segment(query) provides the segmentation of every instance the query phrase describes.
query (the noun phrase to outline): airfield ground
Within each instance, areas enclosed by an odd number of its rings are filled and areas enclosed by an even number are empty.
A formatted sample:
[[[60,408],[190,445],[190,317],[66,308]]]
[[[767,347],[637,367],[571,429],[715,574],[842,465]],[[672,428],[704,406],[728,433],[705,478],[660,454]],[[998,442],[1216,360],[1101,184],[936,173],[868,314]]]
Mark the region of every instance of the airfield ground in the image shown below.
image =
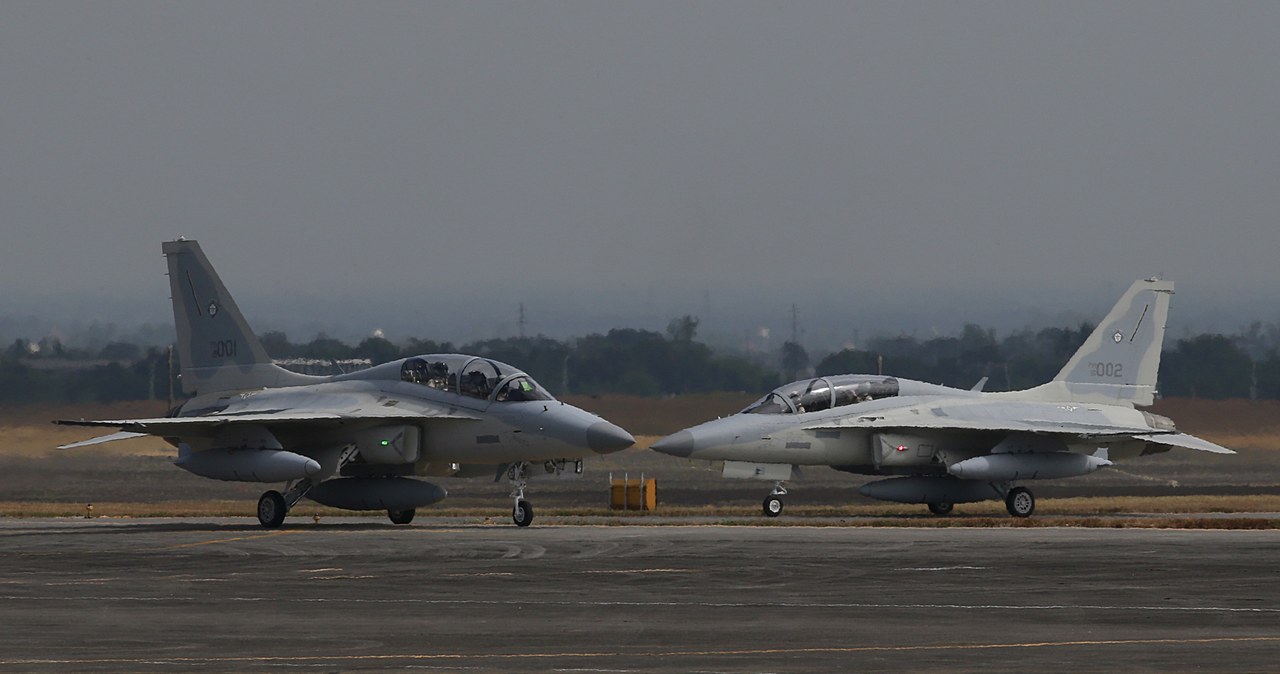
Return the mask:
[[[923,508],[868,501],[855,492],[865,478],[818,468],[793,484],[785,515],[772,521],[758,514],[766,483],[722,480],[716,467],[635,449],[589,461],[584,478],[530,483],[539,519],[527,530],[510,524],[506,485],[483,480],[441,480],[451,497],[407,526],[392,526],[383,516],[355,517],[302,502],[281,530],[263,531],[251,515],[261,486],[203,480],[170,466],[174,450],[152,438],[61,452],[51,448],[95,433],[48,424],[59,417],[119,418],[163,413],[163,405],[133,404],[66,409],[28,408],[0,414],[0,536],[0,671],[380,671],[409,668],[447,671],[788,672],[829,671],[1269,671],[1280,661],[1280,470],[1280,403],[1162,401],[1156,411],[1174,417],[1184,429],[1241,450],[1237,457],[1174,450],[1081,478],[1037,484],[1038,514],[1029,520],[1010,519],[997,503],[963,505],[949,518],[932,518]],[[666,432],[737,409],[748,396],[697,396],[657,400],[626,398],[570,399],[640,433],[642,447]],[[606,510],[608,473],[657,478],[660,510],[652,515]],[[82,518],[88,502],[100,517]]]
[[[561,672],[1064,671],[1076,672],[1273,671],[1280,656],[1280,577],[1273,573],[1280,531],[1204,531],[1068,529],[899,529],[720,526],[613,527],[581,526],[464,526],[445,518],[399,528],[362,518],[340,518],[264,531],[242,519],[106,520],[0,518],[0,671],[382,671],[393,670]]]

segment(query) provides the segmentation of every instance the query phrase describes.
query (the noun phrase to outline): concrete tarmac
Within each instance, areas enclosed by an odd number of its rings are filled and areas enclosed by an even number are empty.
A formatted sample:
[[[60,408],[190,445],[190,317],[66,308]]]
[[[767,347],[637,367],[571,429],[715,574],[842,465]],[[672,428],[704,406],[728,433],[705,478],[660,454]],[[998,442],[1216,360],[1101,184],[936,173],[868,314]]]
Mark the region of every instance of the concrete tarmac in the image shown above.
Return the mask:
[[[403,528],[364,518],[332,518],[266,531],[247,519],[0,520],[0,671],[331,671],[419,669],[450,671],[697,672],[932,671],[1273,671],[1280,666],[1280,531],[1125,530],[1053,528],[951,529],[827,528],[799,526],[482,526],[431,518]]]

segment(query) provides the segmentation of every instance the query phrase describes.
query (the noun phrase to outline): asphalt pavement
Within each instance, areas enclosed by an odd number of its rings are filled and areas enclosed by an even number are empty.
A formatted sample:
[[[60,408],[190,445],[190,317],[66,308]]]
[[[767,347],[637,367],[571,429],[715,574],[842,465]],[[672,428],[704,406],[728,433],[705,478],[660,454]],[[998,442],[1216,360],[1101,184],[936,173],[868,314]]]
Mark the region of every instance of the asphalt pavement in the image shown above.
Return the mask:
[[[317,523],[297,520],[271,532],[243,519],[2,519],[0,528],[0,671],[332,671],[416,669],[451,671],[769,672],[855,671],[1273,671],[1280,662],[1280,531],[1029,528],[987,529],[921,529],[784,526],[539,526],[483,525],[434,519],[402,528],[366,518],[329,518]]]

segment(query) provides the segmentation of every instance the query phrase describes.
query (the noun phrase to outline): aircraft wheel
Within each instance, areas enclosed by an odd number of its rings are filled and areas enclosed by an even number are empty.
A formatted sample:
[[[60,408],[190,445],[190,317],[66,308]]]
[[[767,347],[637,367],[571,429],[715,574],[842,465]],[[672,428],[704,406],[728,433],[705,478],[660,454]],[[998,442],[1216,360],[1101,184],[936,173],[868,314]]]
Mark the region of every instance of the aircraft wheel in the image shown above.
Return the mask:
[[[257,509],[257,516],[262,526],[266,528],[277,528],[282,524],[287,514],[288,509],[284,497],[277,491],[271,490],[264,493],[260,498]]]
[[[949,515],[952,511],[954,507],[954,504],[947,502],[938,502],[934,503],[928,503],[928,509],[935,515],[942,516]]]
[[[1030,516],[1034,512],[1035,506],[1035,499],[1031,491],[1024,487],[1016,487],[1008,491],[1005,499],[1006,507],[1009,514],[1015,517],[1025,518]]]
[[[512,515],[514,523],[520,527],[526,527],[530,525],[534,518],[534,512],[529,502],[523,500],[519,500],[513,510]]]
[[[391,522],[398,525],[405,525],[411,523],[416,513],[415,509],[411,508],[404,510],[388,510],[388,515]]]
[[[769,517],[776,517],[781,514],[784,506],[783,502],[779,496],[773,495],[769,495],[763,502],[763,514]]]

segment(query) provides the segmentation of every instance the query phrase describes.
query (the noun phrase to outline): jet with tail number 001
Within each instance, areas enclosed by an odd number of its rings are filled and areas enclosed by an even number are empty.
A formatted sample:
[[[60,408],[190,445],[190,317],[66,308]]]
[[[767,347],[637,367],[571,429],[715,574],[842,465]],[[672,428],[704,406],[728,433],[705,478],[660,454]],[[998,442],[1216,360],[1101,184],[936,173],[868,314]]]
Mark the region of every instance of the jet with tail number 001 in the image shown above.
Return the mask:
[[[986,393],[885,376],[857,374],[813,378],[782,386],[739,413],[675,433],[651,445],[655,451],[681,457],[724,461],[724,476],[764,479],[776,483],[763,503],[764,515],[777,516],[783,509],[784,484],[797,466],[820,465],[855,474],[896,476],[864,485],[859,492],[874,499],[926,504],[934,514],[947,515],[955,504],[1002,498],[1011,516],[1030,517],[1036,505],[1033,493],[1017,481],[1077,477],[1110,465],[1116,460],[1162,452],[1177,447],[1222,454],[1235,453],[1209,441],[1178,432],[1170,419],[1134,408],[1152,404],[1173,283],[1149,278],[1134,283],[1052,382],[1028,390]]]
[[[257,514],[263,527],[279,527],[290,509],[303,497],[340,509],[386,511],[394,524],[408,524],[418,508],[445,498],[445,489],[415,476],[489,476],[510,481],[514,523],[526,527],[533,519],[533,509],[524,497],[527,480],[534,475],[580,474],[584,457],[621,450],[634,444],[634,438],[623,429],[581,409],[558,401],[523,371],[492,359],[456,354],[411,357],[336,376],[308,376],[274,365],[195,240],[164,242],[176,328],[182,387],[191,398],[164,417],[97,421],[59,420],[58,424],[117,428],[120,432],[60,447],[64,449],[148,435],[161,437],[178,448],[177,466],[200,476],[229,481],[286,482],[283,491],[269,490],[260,497]]]

